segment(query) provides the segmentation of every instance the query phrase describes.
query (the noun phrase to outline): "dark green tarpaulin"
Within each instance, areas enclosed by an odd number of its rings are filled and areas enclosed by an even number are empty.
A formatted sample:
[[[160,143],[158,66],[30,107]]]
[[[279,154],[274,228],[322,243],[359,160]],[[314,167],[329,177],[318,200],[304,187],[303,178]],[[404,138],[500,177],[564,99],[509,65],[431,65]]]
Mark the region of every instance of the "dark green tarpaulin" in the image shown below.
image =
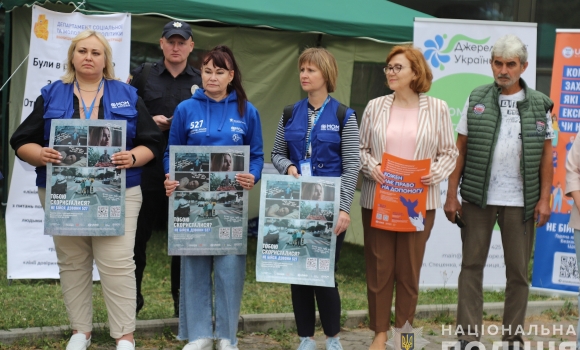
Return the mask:
[[[259,110],[262,122],[265,158],[268,163],[275,132],[283,107],[304,97],[299,81],[297,62],[299,54],[305,47],[320,46],[327,48],[336,58],[339,70],[337,90],[331,95],[349,106],[353,95],[363,95],[367,94],[367,86],[360,86],[353,91],[353,81],[370,81],[368,76],[354,70],[355,62],[378,63],[382,65],[393,43],[412,42],[413,18],[430,16],[381,0],[292,0],[284,2],[277,0],[215,0],[210,4],[195,0],[136,1],[120,0],[88,0],[81,8],[87,10],[86,14],[128,12],[132,13],[131,26],[132,41],[157,45],[163,27],[168,17],[190,21],[217,21],[228,25],[215,27],[192,24],[195,47],[202,50],[209,50],[216,45],[227,45],[232,48],[244,77],[244,87],[249,99]],[[11,48],[11,73],[27,57],[32,23],[31,7],[35,2],[27,0],[9,0],[2,3],[11,13],[12,43],[19,43]],[[13,133],[20,123],[27,70],[25,63],[14,76],[10,84],[10,104],[8,132],[4,137]],[[359,216],[361,212],[354,210],[349,241],[362,244],[362,229]],[[37,2],[52,11],[69,12],[73,10],[72,2],[66,1],[67,7],[53,3]],[[257,215],[259,196],[259,185],[250,197],[250,217]],[[14,153],[10,151],[10,170],[14,160]],[[381,70],[377,67],[376,76],[385,77]],[[263,30],[259,27],[276,28],[280,30]],[[35,100],[35,95],[26,97],[31,100]],[[325,33],[322,37],[313,33]]]
[[[319,32],[338,36],[370,38],[387,42],[398,42],[413,41],[413,17],[432,17],[420,12],[383,0],[292,0],[288,1],[270,0],[218,0],[212,1],[186,0],[153,1],[131,0],[87,0],[82,8],[89,11],[114,12],[128,12],[134,15],[143,14],[157,14],[189,21],[215,21],[234,25],[255,27],[260,26],[299,32]],[[2,2],[7,10],[26,5],[31,6],[36,1],[24,0],[7,0]],[[63,1],[68,4],[73,2]]]

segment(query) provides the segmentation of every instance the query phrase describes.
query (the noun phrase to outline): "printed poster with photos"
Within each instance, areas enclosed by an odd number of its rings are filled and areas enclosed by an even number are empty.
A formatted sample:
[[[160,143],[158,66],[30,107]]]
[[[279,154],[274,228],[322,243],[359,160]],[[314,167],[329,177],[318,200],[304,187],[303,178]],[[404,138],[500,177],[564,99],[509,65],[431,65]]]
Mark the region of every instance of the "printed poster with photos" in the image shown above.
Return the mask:
[[[236,173],[249,173],[249,146],[170,146],[170,178],[180,182],[170,199],[168,238],[168,255],[232,255],[247,254],[247,236],[248,194],[235,179]]]
[[[262,282],[273,282],[332,287],[335,285],[334,274],[336,236],[333,232],[339,211],[340,199],[340,177],[301,177],[297,179],[287,175],[271,175],[263,174],[261,182],[261,195],[256,268],[256,280]]]
[[[65,119],[67,120],[52,120],[49,146],[62,154],[61,164],[47,164],[47,174],[45,210],[45,234],[50,235],[75,236],[124,236],[125,219],[125,170],[117,169],[110,159],[113,154],[125,149],[126,141],[126,121]]]

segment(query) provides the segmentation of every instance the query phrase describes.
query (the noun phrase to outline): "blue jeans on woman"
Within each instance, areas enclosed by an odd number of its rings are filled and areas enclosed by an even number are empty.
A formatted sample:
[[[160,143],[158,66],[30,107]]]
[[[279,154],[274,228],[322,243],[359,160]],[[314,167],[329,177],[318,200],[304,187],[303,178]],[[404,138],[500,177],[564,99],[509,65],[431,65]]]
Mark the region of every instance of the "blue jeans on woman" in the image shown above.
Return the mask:
[[[183,256],[181,260],[181,276],[179,324],[177,339],[193,341],[204,338],[229,340],[232,345],[237,345],[237,335],[239,317],[245,277],[246,261],[246,255],[226,255],[222,256]],[[211,300],[215,289],[215,310]],[[215,329],[212,320],[212,314],[215,314]],[[213,270],[214,282],[211,277]]]

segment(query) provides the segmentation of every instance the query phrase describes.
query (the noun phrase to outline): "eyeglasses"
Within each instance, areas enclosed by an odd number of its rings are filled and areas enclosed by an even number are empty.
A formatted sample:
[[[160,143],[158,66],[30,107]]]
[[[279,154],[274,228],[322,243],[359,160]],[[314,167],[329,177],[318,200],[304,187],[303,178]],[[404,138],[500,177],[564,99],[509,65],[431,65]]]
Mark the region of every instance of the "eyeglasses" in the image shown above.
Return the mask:
[[[389,72],[387,71],[391,71],[395,74],[397,74],[402,70],[400,69],[407,68],[401,65],[396,65],[394,66],[387,66],[383,68],[383,72],[386,74]]]

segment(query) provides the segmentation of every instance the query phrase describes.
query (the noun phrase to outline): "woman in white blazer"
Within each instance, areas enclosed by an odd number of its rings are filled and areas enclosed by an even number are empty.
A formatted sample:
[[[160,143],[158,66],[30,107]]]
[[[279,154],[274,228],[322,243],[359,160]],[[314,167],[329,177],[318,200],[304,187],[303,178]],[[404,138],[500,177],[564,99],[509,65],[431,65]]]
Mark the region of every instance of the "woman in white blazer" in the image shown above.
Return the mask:
[[[430,88],[433,76],[421,52],[412,46],[395,46],[386,59],[387,65],[384,69],[388,86],[394,93],[371,100],[364,111],[360,132],[360,147],[363,178],[360,203],[362,208],[370,328],[375,331],[375,338],[370,349],[384,349],[390,324],[391,308],[394,286],[396,280],[395,327],[403,327],[406,322],[413,323],[418,295],[419,276],[426,244],[433,226],[436,208],[441,207],[439,185],[454,169],[458,151],[455,145],[452,125],[447,104],[441,100],[425,95]],[[431,159],[431,173],[421,178],[423,184],[429,186],[426,207],[427,211],[423,231],[413,232],[394,232],[371,227],[372,210],[376,184],[385,182],[380,167],[382,156],[385,152],[401,158],[416,160]]]

